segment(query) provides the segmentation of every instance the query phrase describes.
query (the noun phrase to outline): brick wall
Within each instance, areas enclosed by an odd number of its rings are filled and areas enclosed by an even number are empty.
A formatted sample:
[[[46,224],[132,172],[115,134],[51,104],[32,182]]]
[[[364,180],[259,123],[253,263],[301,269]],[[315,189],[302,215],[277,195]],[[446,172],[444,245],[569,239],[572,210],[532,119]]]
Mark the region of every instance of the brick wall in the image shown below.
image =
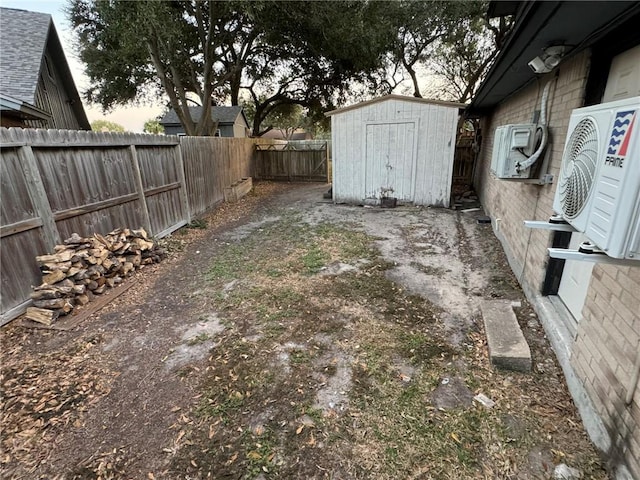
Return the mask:
[[[493,135],[497,126],[515,123],[531,123],[534,110],[539,110],[543,88],[549,81],[553,82],[549,94],[547,121],[549,128],[550,142],[546,153],[549,163],[548,173],[558,176],[569,119],[573,109],[582,106],[590,55],[586,52],[562,63],[556,82],[554,74],[544,76],[537,83],[526,88],[498,106],[491,117],[484,122],[483,128],[484,136],[477,181],[480,197],[487,212],[494,220],[494,226],[510,249],[512,267],[526,291],[539,292],[544,280],[548,258],[546,248],[550,246],[551,234],[547,231],[524,228],[523,220],[547,220],[551,214],[556,185],[552,184],[543,186],[527,184],[517,181],[499,180],[491,176],[489,170],[493,145]]]
[[[640,478],[640,388],[636,388],[632,383],[635,371],[638,367],[640,342],[640,266],[618,267],[607,265],[596,265],[593,271],[591,283],[583,312],[584,317],[579,326],[576,340],[572,352],[571,362],[578,377],[582,379],[588,394],[601,418],[606,426],[612,441],[612,450],[606,454],[614,465],[622,460],[627,464],[633,478]],[[629,392],[635,390],[630,406],[625,404],[625,398]]]
[[[621,464],[626,464],[632,478],[640,478],[640,388],[636,388],[632,404],[625,406],[625,398],[632,385],[634,370],[638,368],[640,344],[640,265],[631,267],[617,267],[609,265],[596,265],[593,271],[590,287],[575,341],[571,348],[571,366],[583,385],[598,415],[606,427],[611,441],[611,449],[603,454],[614,469]],[[546,74],[537,84],[531,85],[511,97],[496,108],[492,116],[483,120],[484,141],[477,171],[478,192],[488,214],[494,219],[494,226],[510,257],[512,268],[529,296],[540,294],[548,259],[546,248],[550,245],[551,234],[543,230],[528,230],[521,224],[524,219],[547,220],[551,213],[556,184],[541,186],[494,179],[489,172],[495,128],[500,125],[531,122],[533,110],[538,109],[543,86],[555,76]],[[547,172],[552,173],[557,181],[571,110],[582,106],[589,64],[589,51],[562,62],[557,81],[550,94],[548,118],[551,142],[547,150],[549,165]]]

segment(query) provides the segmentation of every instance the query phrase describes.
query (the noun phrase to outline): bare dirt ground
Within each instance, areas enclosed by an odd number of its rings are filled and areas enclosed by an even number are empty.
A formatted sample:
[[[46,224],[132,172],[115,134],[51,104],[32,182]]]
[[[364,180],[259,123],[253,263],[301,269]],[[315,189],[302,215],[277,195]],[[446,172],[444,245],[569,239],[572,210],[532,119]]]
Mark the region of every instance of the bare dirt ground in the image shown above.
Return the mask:
[[[73,331],[33,330],[11,325],[0,331],[2,350],[2,477],[36,479],[307,479],[550,478],[559,462],[580,470],[585,478],[608,478],[585,433],[538,320],[524,298],[489,225],[478,225],[473,215],[441,209],[402,207],[391,210],[335,205],[320,200],[327,186],[261,184],[243,201],[222,206],[214,214],[165,240],[172,256],[166,261],[138,272],[129,290]],[[489,365],[478,302],[488,298],[505,298],[522,304],[515,311],[532,349],[534,369],[530,374],[496,371]],[[496,402],[490,409],[472,400],[480,392]]]

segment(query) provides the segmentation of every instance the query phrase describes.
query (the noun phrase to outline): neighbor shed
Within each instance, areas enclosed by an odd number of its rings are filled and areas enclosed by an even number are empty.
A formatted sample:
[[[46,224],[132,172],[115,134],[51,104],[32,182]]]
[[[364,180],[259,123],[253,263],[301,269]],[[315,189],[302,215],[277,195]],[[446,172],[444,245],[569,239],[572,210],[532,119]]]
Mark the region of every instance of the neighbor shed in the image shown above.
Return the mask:
[[[463,104],[396,95],[388,95],[329,112],[325,115],[331,116],[332,146],[333,198],[336,203],[378,203],[385,197],[420,205],[449,206],[458,119]]]

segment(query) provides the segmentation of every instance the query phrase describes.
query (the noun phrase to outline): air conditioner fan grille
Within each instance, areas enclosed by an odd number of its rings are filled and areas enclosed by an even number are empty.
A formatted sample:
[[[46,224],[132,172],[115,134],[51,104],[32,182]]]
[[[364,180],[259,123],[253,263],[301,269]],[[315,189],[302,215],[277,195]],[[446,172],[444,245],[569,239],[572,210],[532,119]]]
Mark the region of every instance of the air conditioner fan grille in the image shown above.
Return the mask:
[[[561,181],[559,186],[560,192],[560,198],[563,214],[566,218],[572,219],[579,215],[587,203],[591,189],[593,185],[596,171],[598,150],[598,133],[596,123],[588,117],[580,121],[573,130],[563,156]]]

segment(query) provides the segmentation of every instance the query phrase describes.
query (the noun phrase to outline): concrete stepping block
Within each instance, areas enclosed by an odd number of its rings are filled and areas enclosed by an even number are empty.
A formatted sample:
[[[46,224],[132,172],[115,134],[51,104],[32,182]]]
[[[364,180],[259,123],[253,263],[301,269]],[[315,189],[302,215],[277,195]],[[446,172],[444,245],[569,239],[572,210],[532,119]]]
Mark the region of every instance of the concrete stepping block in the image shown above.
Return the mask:
[[[522,332],[512,307],[512,302],[508,300],[488,300],[482,302],[480,306],[484,322],[491,363],[497,367],[502,369],[525,372],[530,372],[532,363],[530,348]]]

